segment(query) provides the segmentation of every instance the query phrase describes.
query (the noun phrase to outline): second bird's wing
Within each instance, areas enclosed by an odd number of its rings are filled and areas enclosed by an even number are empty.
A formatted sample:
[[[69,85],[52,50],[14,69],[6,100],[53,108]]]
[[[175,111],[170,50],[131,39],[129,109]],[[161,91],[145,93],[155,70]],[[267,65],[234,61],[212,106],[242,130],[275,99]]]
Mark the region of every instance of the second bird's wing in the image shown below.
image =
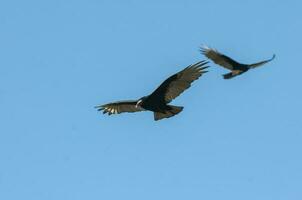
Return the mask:
[[[215,49],[210,48],[206,46],[203,46],[200,50],[203,55],[204,53],[204,55],[215,63],[227,69],[232,70],[234,69],[234,66],[237,66],[241,64],[239,63],[227,56],[222,54]]]
[[[275,53],[272,58],[267,60],[262,61],[257,63],[247,65],[251,68],[253,68],[258,67],[267,63],[271,61],[275,58]]]

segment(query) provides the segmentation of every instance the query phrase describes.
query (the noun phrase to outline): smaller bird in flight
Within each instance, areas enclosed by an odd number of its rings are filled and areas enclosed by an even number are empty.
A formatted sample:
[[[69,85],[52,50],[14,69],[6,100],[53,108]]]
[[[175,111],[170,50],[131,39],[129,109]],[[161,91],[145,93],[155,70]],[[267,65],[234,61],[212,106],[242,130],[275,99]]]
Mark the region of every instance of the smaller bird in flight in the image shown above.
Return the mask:
[[[99,112],[103,110],[103,114],[108,113],[108,115],[114,114],[118,114],[126,112],[136,112],[149,110],[154,112],[154,119],[155,121],[171,117],[179,113],[183,110],[183,107],[177,106],[169,105],[170,102],[191,86],[191,83],[208,71],[203,71],[209,66],[204,66],[209,62],[201,61],[194,64],[190,65],[181,71],[171,76],[167,79],[152,93],[137,100],[123,101],[119,101],[102,105],[96,106]]]
[[[203,54],[208,58],[210,59],[215,63],[231,71],[230,73],[224,74],[223,75],[224,79],[230,79],[234,77],[242,74],[246,72],[251,69],[258,67],[267,63],[271,61],[275,58],[275,53],[271,59],[266,60],[252,64],[244,64],[238,63],[238,62],[223,54],[222,54],[215,49],[210,48],[206,46],[202,46],[200,50],[202,54]]]

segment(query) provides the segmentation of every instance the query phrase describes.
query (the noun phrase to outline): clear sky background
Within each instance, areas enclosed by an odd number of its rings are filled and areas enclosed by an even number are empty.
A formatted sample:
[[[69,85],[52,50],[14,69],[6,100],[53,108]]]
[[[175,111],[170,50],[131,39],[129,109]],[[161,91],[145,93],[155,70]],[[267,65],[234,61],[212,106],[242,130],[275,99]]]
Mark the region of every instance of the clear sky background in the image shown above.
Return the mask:
[[[275,0],[231,1],[207,0],[203,1],[101,1],[96,0],[74,1],[32,1],[0,1],[0,200],[151,200],[183,199],[232,200],[302,200],[302,151],[301,84],[302,68],[300,60],[302,53],[301,37],[302,33],[302,1],[279,1]],[[197,81],[184,93],[172,103],[184,107],[183,112],[175,117],[155,122],[151,112],[107,116],[97,112],[93,106],[118,100],[135,99],[150,93],[165,79],[188,65],[204,59],[198,50],[201,44],[207,44],[243,63],[250,63],[269,58],[275,53],[277,58],[270,63],[231,80],[223,80],[221,74],[228,72],[211,62],[210,72]]]

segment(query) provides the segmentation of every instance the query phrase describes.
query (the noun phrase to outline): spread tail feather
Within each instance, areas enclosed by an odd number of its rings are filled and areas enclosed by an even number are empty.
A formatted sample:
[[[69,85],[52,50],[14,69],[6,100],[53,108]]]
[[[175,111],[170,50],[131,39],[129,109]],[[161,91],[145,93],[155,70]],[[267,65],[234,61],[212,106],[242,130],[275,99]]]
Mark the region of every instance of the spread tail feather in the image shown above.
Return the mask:
[[[168,118],[173,116],[179,113],[183,110],[183,107],[177,106],[173,106],[169,105],[169,109],[168,109],[163,112],[154,112],[154,119],[155,121],[160,120],[164,118]]]
[[[226,79],[230,79],[236,76],[240,75],[245,72],[247,71],[242,71],[236,70],[238,71],[233,71],[229,73],[225,74],[223,74],[223,78]]]

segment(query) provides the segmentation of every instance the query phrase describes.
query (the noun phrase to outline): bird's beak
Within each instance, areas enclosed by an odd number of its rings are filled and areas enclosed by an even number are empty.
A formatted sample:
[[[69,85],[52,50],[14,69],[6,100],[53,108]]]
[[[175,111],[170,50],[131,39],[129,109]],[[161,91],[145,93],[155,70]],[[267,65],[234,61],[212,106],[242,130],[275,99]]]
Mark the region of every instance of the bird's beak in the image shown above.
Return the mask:
[[[143,100],[139,100],[136,104],[135,106],[136,108],[140,107],[140,105],[142,101]]]

